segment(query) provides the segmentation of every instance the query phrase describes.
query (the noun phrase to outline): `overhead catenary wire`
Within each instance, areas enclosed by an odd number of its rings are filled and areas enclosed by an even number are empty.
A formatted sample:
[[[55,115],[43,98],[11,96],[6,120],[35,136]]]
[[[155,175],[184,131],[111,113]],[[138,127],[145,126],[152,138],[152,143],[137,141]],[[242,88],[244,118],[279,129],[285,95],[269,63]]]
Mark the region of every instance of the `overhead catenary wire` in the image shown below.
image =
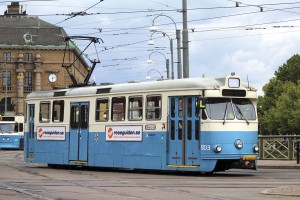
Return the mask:
[[[188,20],[189,23],[193,22],[209,20],[218,19],[226,18],[231,17],[237,17],[242,15],[255,14],[260,13],[260,11],[256,11],[252,12],[248,12],[235,14],[212,17],[198,19],[194,19]],[[118,27],[112,28],[102,28],[102,33],[108,33],[120,31],[133,30],[141,30],[149,28],[149,26],[139,26],[139,27],[121,28],[116,28]],[[172,23],[162,23],[157,25],[160,26],[172,25]],[[272,12],[277,11],[282,9],[273,9],[264,11],[265,12]],[[176,22],[177,24],[181,24],[183,22]],[[292,8],[284,8],[287,9],[294,9]],[[277,22],[269,22],[272,23],[279,23]],[[95,27],[92,29],[96,29]],[[265,23],[268,24],[270,23]]]
[[[272,9],[270,8],[269,8],[265,5],[278,5],[280,4],[250,4],[239,1],[227,0],[233,2],[236,4],[236,7],[239,7],[239,5],[243,5],[247,6],[256,7],[260,9],[260,12],[264,12],[264,11],[266,8],[268,9]],[[300,14],[300,13],[296,12],[288,11],[285,9],[277,9],[275,10],[286,12],[298,14]],[[283,4],[283,2],[281,5],[285,5],[288,3]]]
[[[57,23],[56,24],[56,25],[63,22],[68,20],[77,16],[81,16],[86,14],[86,11],[94,7],[100,3],[104,1],[105,0],[99,0],[99,2],[98,2],[82,11],[78,12],[76,12],[69,14],[72,15],[68,18],[64,19],[64,20]]]
[[[279,23],[292,22],[291,20],[287,21],[287,20],[280,20],[275,21],[273,22],[260,23],[256,23],[240,26],[230,26],[218,27],[210,29],[209,27],[202,30],[198,28],[195,29],[195,33],[199,32],[203,32],[214,31],[216,32],[228,30],[228,31],[240,29],[238,30],[244,30],[249,29],[258,30],[261,28],[259,27],[252,27],[255,26],[262,26],[274,23],[274,24]],[[114,29],[111,29],[111,27],[103,28],[103,32],[98,34],[101,34],[107,36],[133,35],[141,35],[145,34],[146,36],[146,31],[148,31],[149,25],[142,28],[129,27],[130,29],[121,27],[117,30],[114,25]],[[112,48],[111,49],[107,49],[100,53],[107,53],[106,51],[112,52],[116,49],[118,49],[122,47],[133,48],[138,48],[136,47],[132,47],[135,45],[127,45],[136,42],[132,41],[126,42],[122,41],[126,44],[122,44],[122,42],[118,45],[113,45],[108,48]],[[197,20],[201,21],[208,20],[220,19],[225,18],[225,15],[221,16],[211,17],[199,19],[190,19],[189,22],[197,22]],[[238,17],[242,15],[254,14],[253,15],[260,13],[260,11],[255,11],[253,12],[248,12],[235,14],[227,15],[227,17]],[[166,26],[171,25],[170,23],[161,23],[161,24]],[[142,31],[145,30],[145,33],[138,33],[136,32],[140,30]],[[265,5],[261,4],[261,6],[275,6],[275,5]],[[272,12],[269,10],[265,9],[264,12]],[[273,9],[274,11],[278,11],[282,9]],[[293,5],[291,4],[280,4],[283,5]],[[292,20],[296,21],[300,19],[292,19]],[[128,32],[125,30],[129,30],[134,32]],[[177,9],[173,9],[173,11],[178,11]],[[287,8],[290,9],[295,9],[295,7],[291,8]],[[72,29],[72,26],[68,27],[68,28]],[[195,40],[191,40],[191,42],[197,41]],[[250,6],[243,6],[245,8]],[[97,32],[93,33],[91,34],[97,34]],[[90,32],[88,33],[83,33],[86,34],[92,33]],[[132,39],[136,41],[136,38]],[[109,62],[106,59],[105,62]],[[276,6],[280,6],[281,5],[277,5]],[[180,23],[182,22],[178,22],[176,23]],[[292,4],[295,5],[296,3]],[[121,56],[120,58],[117,59],[121,59]],[[233,8],[233,6],[230,7]],[[215,8],[218,9],[220,8]],[[108,31],[110,32],[105,32]],[[108,34],[111,33],[113,34]],[[100,47],[103,48],[105,47]],[[127,52],[129,51],[124,51]]]
[[[299,21],[300,19],[299,17],[299,19],[283,20],[272,22],[258,23],[254,24],[242,25],[237,26],[221,27],[213,28],[209,29],[199,30],[195,29],[194,32],[202,32],[219,31],[227,30],[232,29],[230,30],[241,28],[250,28],[254,26],[261,26],[265,25],[278,23],[289,22]]]

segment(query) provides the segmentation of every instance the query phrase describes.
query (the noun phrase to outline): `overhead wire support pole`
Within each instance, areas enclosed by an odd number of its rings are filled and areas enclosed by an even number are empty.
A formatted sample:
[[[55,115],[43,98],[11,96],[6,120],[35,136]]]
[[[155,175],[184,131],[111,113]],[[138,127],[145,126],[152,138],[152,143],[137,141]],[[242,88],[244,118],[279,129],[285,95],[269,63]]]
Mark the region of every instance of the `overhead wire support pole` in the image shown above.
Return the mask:
[[[188,35],[187,18],[187,0],[183,0],[182,6],[183,22],[182,38],[183,50],[183,78],[189,78],[189,46]]]
[[[177,65],[177,71],[178,79],[182,79],[182,70],[181,55],[181,32],[178,28],[176,31],[177,48],[177,56],[178,60]]]

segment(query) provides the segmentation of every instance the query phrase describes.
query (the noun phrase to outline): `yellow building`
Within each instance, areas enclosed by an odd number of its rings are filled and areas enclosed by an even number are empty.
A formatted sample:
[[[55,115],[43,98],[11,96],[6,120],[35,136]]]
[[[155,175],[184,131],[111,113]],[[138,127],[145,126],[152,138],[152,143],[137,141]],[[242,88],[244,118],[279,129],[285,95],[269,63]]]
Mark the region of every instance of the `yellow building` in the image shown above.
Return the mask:
[[[24,100],[27,94],[34,90],[47,90],[55,88],[65,88],[72,84],[71,79],[64,66],[68,66],[70,73],[73,74],[77,82],[82,83],[87,75],[89,67],[85,60],[80,55],[80,51],[73,42],[65,53],[66,45],[65,39],[67,35],[63,28],[51,24],[36,17],[31,17],[27,16],[26,12],[22,10],[22,6],[17,2],[13,2],[8,7],[4,14],[0,16],[0,87],[1,91],[0,98],[0,114],[11,113],[23,116],[25,107]],[[74,61],[75,63],[71,65]]]

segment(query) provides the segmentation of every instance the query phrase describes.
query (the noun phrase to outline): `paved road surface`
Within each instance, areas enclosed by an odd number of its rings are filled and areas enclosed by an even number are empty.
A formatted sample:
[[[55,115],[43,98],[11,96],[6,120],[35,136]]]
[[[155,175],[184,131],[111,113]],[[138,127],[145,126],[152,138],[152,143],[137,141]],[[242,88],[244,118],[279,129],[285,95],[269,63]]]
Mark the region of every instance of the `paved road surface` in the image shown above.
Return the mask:
[[[300,169],[261,169],[256,171],[248,170],[232,170],[212,175],[206,175],[194,173],[170,173],[121,171],[117,171],[98,169],[91,170],[81,169],[72,170],[48,168],[46,165],[28,164],[23,162],[23,151],[8,151],[0,150],[0,200],[40,199],[45,200],[63,200],[82,199],[87,200],[92,199],[103,199],[114,200],[118,199],[133,200],[154,200],[152,199],[173,200],[191,200],[195,199],[216,200],[265,199],[282,199],[287,200],[296,199],[300,199],[300,191],[297,191],[300,186]]]

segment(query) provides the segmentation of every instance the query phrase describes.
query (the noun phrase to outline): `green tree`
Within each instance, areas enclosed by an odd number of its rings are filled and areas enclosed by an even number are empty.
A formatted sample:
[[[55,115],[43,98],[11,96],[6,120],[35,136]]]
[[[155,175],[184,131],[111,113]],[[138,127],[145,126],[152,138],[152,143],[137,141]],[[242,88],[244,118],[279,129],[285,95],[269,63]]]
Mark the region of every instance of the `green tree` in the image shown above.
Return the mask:
[[[300,122],[299,124],[300,118],[300,85],[291,82],[287,82],[283,85],[285,86],[285,90],[280,97],[276,100],[276,104],[269,109],[268,111],[264,112],[262,120],[262,124],[264,124],[264,129],[268,132],[274,134],[283,134],[283,135],[300,133]]]
[[[300,57],[298,54],[293,56],[275,72],[275,75],[263,88],[265,95],[258,98],[258,112],[260,127],[260,134],[300,134],[300,80]]]
[[[291,81],[295,83],[297,83],[299,79],[300,75],[300,57],[297,53],[296,55],[292,56],[286,63],[279,67],[278,71],[275,72],[275,75],[277,79],[283,81],[283,82],[287,81]]]

